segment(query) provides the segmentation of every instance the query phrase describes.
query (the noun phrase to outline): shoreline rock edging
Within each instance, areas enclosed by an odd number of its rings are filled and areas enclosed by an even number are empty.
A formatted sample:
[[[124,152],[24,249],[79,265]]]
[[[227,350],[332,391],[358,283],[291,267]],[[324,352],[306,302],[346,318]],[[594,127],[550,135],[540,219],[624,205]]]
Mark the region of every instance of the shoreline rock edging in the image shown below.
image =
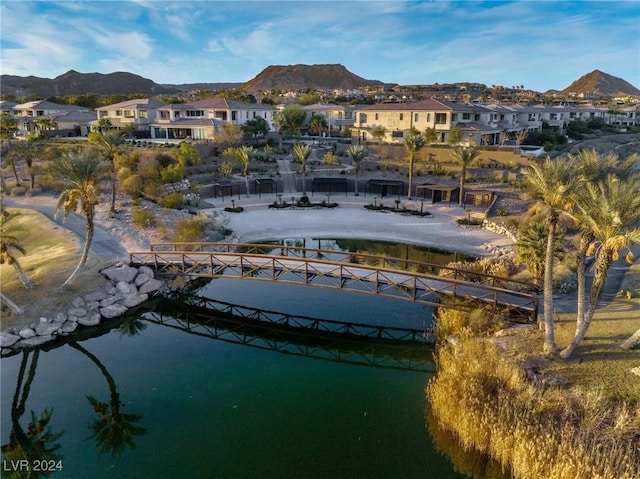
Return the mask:
[[[153,269],[147,266],[135,267],[119,264],[99,271],[111,283],[107,287],[79,295],[72,300],[65,312],[59,312],[49,317],[41,317],[37,323],[33,323],[26,327],[10,329],[0,332],[0,355],[4,356],[24,348],[37,347],[60,337],[69,336],[80,326],[90,327],[98,325],[104,320],[121,316],[131,309],[138,306],[147,301],[150,297],[167,289],[167,283],[156,278]]]

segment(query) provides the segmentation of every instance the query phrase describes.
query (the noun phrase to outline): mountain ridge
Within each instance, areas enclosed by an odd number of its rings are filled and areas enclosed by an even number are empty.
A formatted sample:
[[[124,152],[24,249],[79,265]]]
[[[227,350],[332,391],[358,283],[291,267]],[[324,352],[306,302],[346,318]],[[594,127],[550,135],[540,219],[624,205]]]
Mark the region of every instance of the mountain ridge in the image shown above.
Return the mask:
[[[249,93],[274,89],[290,90],[339,89],[344,90],[357,89],[369,86],[382,86],[386,84],[377,80],[368,80],[351,72],[341,64],[325,64],[313,65],[297,64],[295,65],[270,65],[247,82],[232,82],[180,84],[159,84],[149,79],[129,72],[97,73],[81,73],[72,69],[53,79],[34,76],[25,77],[5,74],[0,77],[1,93],[16,96],[41,95],[45,97],[90,94],[104,95],[117,94],[139,94],[143,96],[162,94],[175,94],[181,91],[198,90],[216,90],[232,88],[241,89]],[[564,90],[549,90],[549,92],[559,92],[567,94],[576,94],[610,96],[640,96],[640,90],[625,80],[598,70],[594,70],[576,80]]]

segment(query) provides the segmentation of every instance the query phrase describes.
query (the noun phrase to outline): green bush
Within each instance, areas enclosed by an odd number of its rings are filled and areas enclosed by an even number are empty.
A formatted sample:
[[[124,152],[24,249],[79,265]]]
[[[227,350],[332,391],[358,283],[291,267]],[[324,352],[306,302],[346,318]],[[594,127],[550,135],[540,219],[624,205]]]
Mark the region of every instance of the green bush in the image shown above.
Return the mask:
[[[132,220],[135,225],[142,228],[148,228],[154,226],[156,223],[156,216],[154,212],[146,208],[138,207],[132,208]]]
[[[193,242],[202,241],[205,235],[205,231],[208,223],[207,217],[203,215],[199,215],[177,222],[172,240],[173,242]]]
[[[160,205],[166,208],[177,209],[181,209],[184,205],[184,198],[182,194],[177,192],[174,192],[164,195],[158,202]]]

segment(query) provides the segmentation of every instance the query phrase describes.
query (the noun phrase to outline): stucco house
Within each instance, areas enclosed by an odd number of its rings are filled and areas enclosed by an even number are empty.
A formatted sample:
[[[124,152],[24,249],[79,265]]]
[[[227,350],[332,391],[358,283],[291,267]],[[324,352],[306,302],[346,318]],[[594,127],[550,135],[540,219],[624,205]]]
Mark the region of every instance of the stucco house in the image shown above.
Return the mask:
[[[328,132],[330,132],[330,136],[340,135],[345,130],[352,127],[354,123],[353,107],[338,105],[330,103],[317,103],[310,105],[306,105],[302,107],[307,113],[306,120],[307,125],[312,116],[320,116],[326,120]]]
[[[165,104],[154,99],[140,98],[125,101],[97,108],[97,120],[91,125],[96,129],[102,120],[108,120],[114,128],[128,130],[135,134],[135,132],[141,133],[147,137],[151,123],[156,119],[156,110]]]
[[[15,105],[8,111],[17,119],[17,135],[22,136],[31,133],[38,134],[42,133],[41,128],[38,124],[38,119],[47,118],[55,122],[56,127],[48,130],[43,133],[48,137],[77,135],[88,131],[89,123],[96,119],[96,112],[91,109],[75,105],[65,105],[43,100],[39,100]]]
[[[151,138],[164,139],[214,140],[215,134],[223,124],[236,124],[241,126],[249,120],[258,117],[264,118],[267,122],[271,131],[275,131],[277,127],[275,121],[276,108],[265,104],[252,104],[235,101],[223,98],[213,98],[181,104],[166,104],[157,108],[155,119],[150,125]]]

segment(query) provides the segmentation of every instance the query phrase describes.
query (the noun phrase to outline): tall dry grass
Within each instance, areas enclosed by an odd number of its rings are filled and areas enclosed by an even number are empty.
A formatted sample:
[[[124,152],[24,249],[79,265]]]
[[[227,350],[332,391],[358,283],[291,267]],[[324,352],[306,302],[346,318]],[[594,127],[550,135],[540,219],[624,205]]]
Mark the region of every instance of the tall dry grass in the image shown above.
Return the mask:
[[[640,477],[640,407],[607,399],[596,391],[581,392],[550,388],[544,389],[530,382],[520,366],[504,359],[493,341],[473,335],[467,328],[455,346],[442,342],[437,351],[438,373],[426,387],[429,403],[439,426],[455,434],[464,448],[484,451],[499,463],[504,470],[510,470],[514,478],[577,479],[607,478],[630,479]]]

